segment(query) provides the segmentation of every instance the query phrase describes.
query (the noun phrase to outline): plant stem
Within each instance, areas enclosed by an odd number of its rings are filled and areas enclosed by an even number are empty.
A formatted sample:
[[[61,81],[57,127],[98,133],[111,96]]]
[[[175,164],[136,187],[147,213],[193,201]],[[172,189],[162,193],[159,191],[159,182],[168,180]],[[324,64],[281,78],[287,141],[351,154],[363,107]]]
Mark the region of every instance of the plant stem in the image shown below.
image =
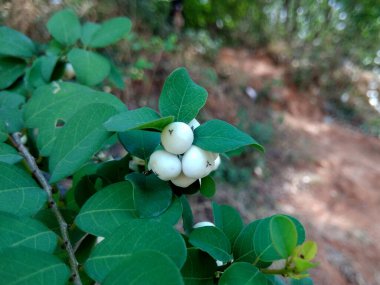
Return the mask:
[[[271,274],[286,275],[288,273],[286,269],[260,269],[261,272],[267,274]]]
[[[49,207],[53,212],[58,222],[61,234],[64,244],[66,250],[68,254],[72,275],[72,280],[75,285],[82,285],[79,274],[78,269],[78,262],[76,259],[72,245],[69,239],[68,229],[68,225],[64,219],[56,203],[53,198],[52,188],[37,165],[34,157],[30,154],[29,150],[25,147],[21,141],[20,133],[12,133],[11,136],[11,140],[14,145],[24,157],[27,164],[35,177],[44,190],[47,194],[48,198]]]

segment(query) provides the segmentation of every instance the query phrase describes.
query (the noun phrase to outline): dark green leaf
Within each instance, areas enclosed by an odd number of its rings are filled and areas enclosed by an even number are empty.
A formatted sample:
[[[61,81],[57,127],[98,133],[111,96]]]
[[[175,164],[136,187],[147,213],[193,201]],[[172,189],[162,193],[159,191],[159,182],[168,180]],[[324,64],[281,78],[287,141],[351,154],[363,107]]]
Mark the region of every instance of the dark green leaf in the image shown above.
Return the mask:
[[[60,43],[64,45],[72,45],[79,39],[81,32],[81,28],[79,20],[76,14],[70,9],[64,9],[54,14],[48,21],[47,26],[49,33]]]
[[[0,120],[4,122],[8,133],[10,133],[18,131],[22,128],[24,124],[22,116],[22,106],[25,102],[25,98],[19,94],[5,91],[0,92]]]
[[[71,63],[75,71],[77,80],[81,83],[91,86],[95,85],[101,82],[109,75],[110,71],[110,64],[108,60],[99,54],[91,51],[87,51],[82,49],[74,48],[69,52],[68,57],[69,62]]]
[[[201,184],[200,193],[204,196],[208,198],[210,198],[214,196],[216,192],[216,186],[215,182],[211,176],[207,176],[201,179]]]
[[[300,221],[294,217],[293,217],[289,215],[283,215],[289,218],[294,224],[296,226],[297,232],[297,245],[300,245],[304,243],[306,239],[306,231],[304,227]]]
[[[156,132],[147,131],[141,130],[126,131],[128,132],[119,133],[119,137],[120,141],[124,147],[128,152],[130,154],[137,157],[147,161],[156,148],[160,143],[160,133]]]
[[[251,264],[244,262],[236,262],[231,265],[222,275],[219,282],[220,285],[267,285],[271,284],[269,280],[268,281],[263,273],[262,273],[255,267]]]
[[[114,269],[121,264],[125,258],[137,252],[145,250],[154,250],[166,255],[175,263],[178,268],[181,268],[185,261],[186,257],[186,249],[184,241],[179,233],[173,229],[171,225],[165,223],[161,223],[149,220],[143,220],[139,219],[129,221],[120,226],[112,235],[96,246],[90,257],[85,264],[85,269],[89,276],[101,283],[107,275]]]
[[[53,183],[72,174],[77,170],[95,154],[102,146],[105,141],[111,134],[105,130],[103,126],[104,121],[105,121],[117,112],[116,109],[108,105],[98,104],[92,104],[87,106],[70,118],[70,119],[62,130],[58,135],[54,147],[55,151],[51,154],[49,162],[49,168],[52,174],[49,182]]]
[[[24,72],[26,67],[26,63],[22,60],[17,58],[0,58],[0,89],[4,89],[12,85]]]
[[[167,210],[160,215],[156,217],[150,218],[157,221],[170,224],[171,225],[176,225],[182,214],[183,208],[182,210],[182,205],[179,198],[175,197],[174,198],[171,204]]]
[[[182,216],[183,224],[183,228],[186,234],[189,236],[193,229],[194,220],[192,210],[190,204],[187,199],[185,195],[182,195],[180,198],[183,210]]]
[[[36,183],[30,176],[30,175],[15,166],[0,162],[0,202],[0,211],[6,212],[20,216],[30,216],[37,212],[44,205],[47,200],[47,195]]]
[[[9,284],[25,285],[29,284],[50,285],[64,285],[68,280],[70,272],[67,266],[60,260],[56,257],[48,253],[24,247],[16,247],[14,248],[8,248],[1,251],[0,258],[0,269],[1,283],[11,285]]]
[[[264,150],[262,146],[255,141],[252,137],[226,122],[219,120],[211,120],[202,125],[198,127],[194,130],[194,144],[205,150],[220,153],[228,152],[240,148],[244,146],[252,146],[261,151]]]
[[[124,90],[126,86],[124,80],[123,75],[119,69],[111,62],[110,61],[111,67],[110,73],[108,78],[111,84],[112,85],[119,89]]]
[[[0,142],[5,142],[3,141],[7,140],[8,136],[6,127],[5,123],[1,117],[0,120]]]
[[[196,117],[200,110],[205,105],[207,98],[207,91],[202,87],[193,82],[185,68],[178,68],[172,72],[166,80],[159,99],[159,109],[162,116],[174,116],[174,120],[187,123]]]
[[[36,51],[35,46],[31,40],[28,37],[21,33],[8,27],[2,26],[0,29],[0,56],[7,56],[24,58],[28,58],[34,55]]]
[[[58,237],[55,233],[50,230],[45,226],[36,220],[30,218],[24,217],[19,217],[12,215],[0,212],[0,249],[8,247],[23,246],[43,251],[52,253],[55,249],[58,241]]]
[[[185,263],[181,270],[184,281],[186,285],[214,285],[215,272],[217,271],[217,266],[215,260],[206,253],[198,249],[194,248],[189,248],[187,252],[187,258]]]
[[[207,252],[211,256],[215,259],[223,262],[227,262],[232,259],[231,250],[231,245],[228,239],[223,232],[219,229],[215,227],[209,226],[197,228],[192,231],[189,237],[189,243],[203,251]]]
[[[123,260],[118,267],[111,271],[102,284],[107,285],[131,285],[138,284],[161,285],[163,284],[168,285],[184,285],[182,277],[178,268],[170,258],[159,252],[151,250],[147,250],[134,253]]]
[[[4,143],[0,143],[0,162],[4,162],[10,164],[14,164],[22,160],[22,156],[19,155],[17,151],[13,147],[9,145]]]

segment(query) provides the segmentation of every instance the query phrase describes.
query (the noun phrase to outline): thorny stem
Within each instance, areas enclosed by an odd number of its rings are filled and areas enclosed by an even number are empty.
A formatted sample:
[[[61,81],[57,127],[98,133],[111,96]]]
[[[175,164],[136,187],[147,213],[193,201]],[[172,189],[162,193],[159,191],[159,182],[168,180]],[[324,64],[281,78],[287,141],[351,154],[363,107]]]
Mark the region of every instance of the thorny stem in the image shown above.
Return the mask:
[[[11,136],[11,141],[23,156],[25,159],[30,169],[37,180],[47,194],[48,198],[49,207],[53,212],[58,222],[61,235],[66,250],[68,254],[72,275],[72,280],[75,285],[82,285],[79,274],[78,269],[78,262],[75,256],[73,248],[71,243],[69,239],[68,230],[68,225],[60,212],[56,203],[53,198],[52,188],[37,165],[34,157],[30,154],[29,150],[25,147],[21,141],[20,133],[12,133]]]

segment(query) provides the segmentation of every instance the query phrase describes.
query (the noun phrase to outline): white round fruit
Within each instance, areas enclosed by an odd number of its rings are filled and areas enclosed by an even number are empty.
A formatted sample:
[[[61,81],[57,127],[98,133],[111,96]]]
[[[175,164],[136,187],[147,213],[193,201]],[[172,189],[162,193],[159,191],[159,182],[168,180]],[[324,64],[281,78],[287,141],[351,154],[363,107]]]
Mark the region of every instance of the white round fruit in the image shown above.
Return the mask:
[[[213,172],[214,171],[220,166],[221,162],[221,160],[220,155],[218,155],[214,162]]]
[[[69,62],[65,64],[64,71],[64,79],[65,79],[69,80],[74,78],[76,74],[75,75],[75,71],[71,63],[70,64]]]
[[[178,176],[181,172],[181,162],[177,156],[163,150],[154,151],[150,157],[148,165],[148,169],[153,171],[160,179],[166,181],[174,178]]]
[[[214,226],[216,225],[211,222],[207,221],[204,221],[196,223],[193,227],[194,229],[196,228],[207,227],[207,226],[216,227]]]
[[[173,122],[164,128],[161,134],[161,142],[165,150],[173,154],[182,154],[186,152],[190,148],[192,144],[194,139],[194,135],[192,130],[190,126],[182,122]]]
[[[198,122],[196,119],[192,119],[194,120],[191,120],[188,124],[192,130],[196,129],[199,125],[200,126],[199,120]]]
[[[179,176],[171,180],[172,183],[177,186],[183,188],[185,188],[189,186],[197,180],[196,178],[192,178],[188,177],[182,173]]]
[[[213,170],[214,164],[214,160],[210,152],[204,150],[194,145],[182,156],[182,170],[184,174],[188,177],[193,178],[202,178],[206,176]]]

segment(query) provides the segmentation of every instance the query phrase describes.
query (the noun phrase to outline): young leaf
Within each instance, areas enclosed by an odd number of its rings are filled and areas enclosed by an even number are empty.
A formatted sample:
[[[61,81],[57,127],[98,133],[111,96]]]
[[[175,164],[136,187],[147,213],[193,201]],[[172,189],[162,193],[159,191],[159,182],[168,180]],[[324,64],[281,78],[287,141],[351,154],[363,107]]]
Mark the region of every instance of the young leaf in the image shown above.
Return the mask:
[[[129,154],[133,155],[146,161],[148,160],[150,156],[154,151],[160,143],[160,133],[156,132],[147,131],[141,130],[126,131],[128,132],[119,133],[119,139],[122,144]]]
[[[22,106],[25,102],[25,98],[19,94],[5,91],[0,92],[0,120],[4,122],[8,133],[19,131],[24,125],[22,115]]]
[[[172,72],[166,80],[163,87],[159,100],[159,109],[162,116],[174,116],[174,120],[187,123],[196,117],[200,110],[205,105],[207,98],[207,91],[202,87],[193,82],[185,68],[178,68]]]
[[[107,285],[128,285],[139,284],[162,285],[162,284],[169,285],[184,285],[182,277],[178,268],[170,258],[159,252],[151,250],[146,250],[137,252],[127,257],[113,270],[109,273],[102,284]]]
[[[28,37],[21,33],[3,25],[0,29],[0,56],[6,56],[24,58],[29,58],[34,55],[36,51],[34,43]]]
[[[115,230],[112,235],[96,246],[85,264],[85,269],[89,276],[101,283],[109,273],[123,262],[124,259],[134,253],[146,250],[154,250],[166,255],[175,263],[178,268],[181,268],[185,261],[186,257],[186,249],[184,241],[180,234],[175,230],[169,224],[161,223],[149,220],[132,220],[125,223]]]
[[[263,147],[255,141],[252,137],[226,122],[219,120],[211,120],[202,125],[198,127],[194,130],[194,142],[193,144],[205,150],[218,153],[223,153],[238,149],[244,146],[254,146],[257,150],[264,151]]]
[[[26,62],[20,59],[16,58],[0,58],[0,90],[3,89],[7,88],[13,84],[25,71],[26,66]]]
[[[87,51],[82,49],[74,48],[69,52],[68,57],[69,61],[72,65],[76,74],[76,77],[79,82],[89,86],[95,85],[101,82],[109,75],[110,71],[110,64],[108,60],[99,54],[91,51]]]
[[[30,176],[29,174],[15,166],[0,162],[0,184],[0,206],[0,211],[9,213],[20,216],[30,216],[36,213],[44,205],[47,200],[47,195]]]
[[[227,262],[232,259],[231,250],[231,245],[228,239],[222,231],[215,227],[207,226],[205,227],[197,228],[192,231],[189,237],[189,243],[203,251],[207,252],[211,256],[215,259],[223,262]]]
[[[55,151],[51,154],[49,162],[49,168],[52,174],[49,182],[53,183],[72,174],[77,170],[95,154],[102,146],[105,141],[111,135],[103,127],[104,122],[117,112],[113,107],[101,104],[92,104],[87,106],[70,118],[70,119],[60,133],[59,133],[54,147]]]
[[[220,285],[228,285],[232,284],[237,285],[245,285],[249,284],[260,285],[268,285],[272,283],[268,280],[267,280],[264,274],[262,273],[255,267],[251,264],[244,262],[236,262],[231,265],[222,275],[219,282]]]
[[[207,176],[201,179],[201,184],[200,193],[204,196],[208,198],[212,198],[215,194],[216,190],[216,186],[215,182],[211,176]]]
[[[58,258],[46,252],[24,247],[16,247],[12,248],[3,249],[0,256],[0,275],[2,284],[38,284],[61,285],[67,284],[70,272],[67,266]]]
[[[22,160],[22,156],[20,156],[16,150],[11,146],[7,144],[3,143],[0,143],[0,162],[4,162],[10,164],[14,164]]]
[[[187,253],[187,258],[185,263],[181,270],[184,281],[186,285],[214,285],[215,272],[217,271],[217,266],[215,260],[211,256],[204,252],[198,249],[194,248],[188,248]]]
[[[81,28],[79,20],[77,16],[72,9],[65,9],[56,13],[51,17],[47,23],[47,27],[50,34],[60,43],[67,46],[72,45],[79,39],[81,32]]]
[[[0,212],[0,249],[9,247],[22,246],[39,250],[51,253],[55,250],[58,241],[58,237],[55,233],[50,230],[45,226],[36,220],[30,218],[24,217],[19,217],[12,215]]]

